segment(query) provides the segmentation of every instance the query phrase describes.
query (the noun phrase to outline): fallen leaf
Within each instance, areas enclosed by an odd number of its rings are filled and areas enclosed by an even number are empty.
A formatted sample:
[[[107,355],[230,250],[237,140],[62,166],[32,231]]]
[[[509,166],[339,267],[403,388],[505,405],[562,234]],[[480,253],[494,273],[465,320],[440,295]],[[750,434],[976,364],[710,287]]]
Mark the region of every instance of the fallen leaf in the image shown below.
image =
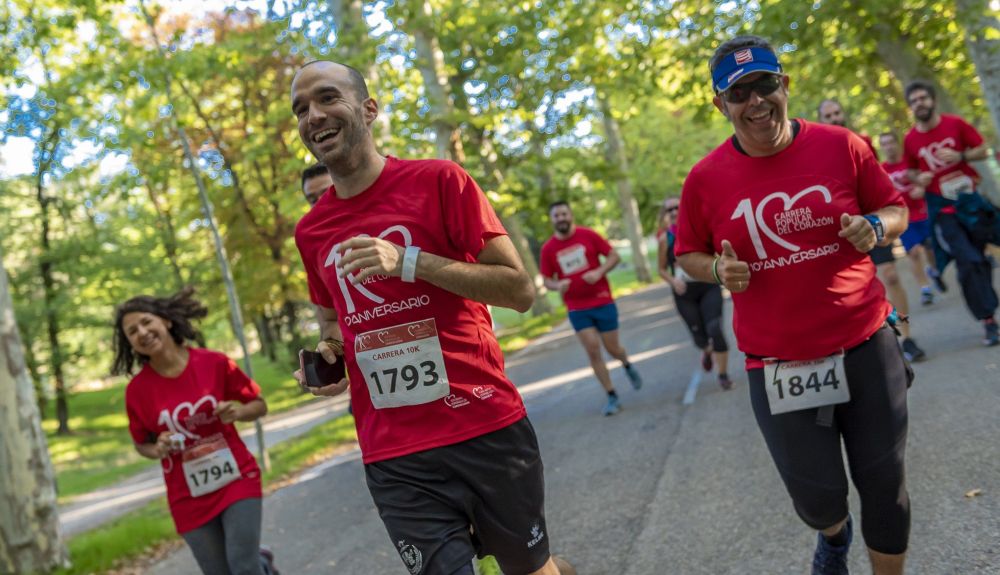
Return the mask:
[[[968,498],[974,498],[982,494],[982,490],[977,488],[978,489],[973,489],[965,493],[965,497]]]

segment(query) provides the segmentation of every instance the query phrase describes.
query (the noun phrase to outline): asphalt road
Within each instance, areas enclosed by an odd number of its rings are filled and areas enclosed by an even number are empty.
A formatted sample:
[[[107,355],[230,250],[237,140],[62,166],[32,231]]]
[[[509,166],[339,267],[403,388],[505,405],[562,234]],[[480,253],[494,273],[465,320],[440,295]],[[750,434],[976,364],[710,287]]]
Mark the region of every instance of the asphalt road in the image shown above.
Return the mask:
[[[546,472],[548,525],[552,549],[574,563],[581,575],[806,574],[816,536],[796,518],[751,414],[741,353],[733,353],[729,365],[736,389],[723,393],[712,376],[697,373],[698,358],[666,288],[661,285],[620,300],[623,342],[647,383],[641,391],[632,391],[616,361],[612,372],[624,409],[615,417],[602,417],[603,394],[590,372],[584,353],[565,325],[507,361],[509,375],[520,387],[539,436]],[[983,348],[981,329],[967,313],[950,274],[952,290],[931,307],[913,309],[913,335],[930,356],[916,367],[917,379],[911,391],[908,475],[913,517],[908,574],[1000,574],[1000,348]],[[275,492],[265,502],[264,541],[275,550],[278,567],[286,574],[336,573],[345,575],[406,574],[382,526],[365,487],[361,462],[350,454],[306,474],[300,482]],[[151,574],[197,573],[186,547],[153,567]],[[858,529],[850,560],[853,573],[871,573]],[[899,264],[914,304],[918,293],[908,275],[906,261]],[[859,504],[852,493],[852,507],[857,521]]]

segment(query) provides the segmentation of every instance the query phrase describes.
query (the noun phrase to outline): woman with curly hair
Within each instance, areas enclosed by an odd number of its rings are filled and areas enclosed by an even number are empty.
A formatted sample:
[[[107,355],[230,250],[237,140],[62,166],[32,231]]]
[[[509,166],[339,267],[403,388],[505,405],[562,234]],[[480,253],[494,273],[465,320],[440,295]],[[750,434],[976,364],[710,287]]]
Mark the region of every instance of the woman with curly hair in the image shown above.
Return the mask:
[[[234,426],[235,421],[254,421],[268,412],[258,385],[222,353],[188,345],[189,341],[203,344],[203,339],[191,320],[204,317],[208,310],[193,297],[194,288],[187,288],[166,299],[144,295],[130,299],[116,308],[113,374],[133,375],[134,368],[139,368],[126,388],[125,400],[130,432],[137,451],[144,457],[160,461],[166,485],[169,507],[178,533],[183,537],[204,574],[263,575],[273,572],[271,552],[259,548],[261,528],[261,471]]]

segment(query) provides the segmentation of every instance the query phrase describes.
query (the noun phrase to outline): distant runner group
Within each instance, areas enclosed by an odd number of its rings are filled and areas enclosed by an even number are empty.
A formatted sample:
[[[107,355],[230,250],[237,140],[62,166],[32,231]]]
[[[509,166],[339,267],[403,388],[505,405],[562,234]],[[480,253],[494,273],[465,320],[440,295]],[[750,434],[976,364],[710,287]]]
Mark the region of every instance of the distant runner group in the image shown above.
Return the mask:
[[[938,113],[933,85],[914,81],[904,91],[916,123],[901,142],[892,130],[879,135],[882,164],[870,140],[849,130],[842,105],[831,99],[818,105],[819,123],[788,117],[789,79],[772,45],[758,36],[738,36],[719,46],[709,62],[714,105],[730,122],[735,133],[691,168],[680,196],[667,198],[660,207],[657,266],[708,372],[714,370],[721,389],[732,390],[723,300],[732,297],[734,341],[744,354],[751,408],[777,471],[801,520],[818,534],[812,560],[813,575],[845,574],[856,520],[848,508],[848,472],[860,496],[859,524],[875,574],[902,574],[909,539],[910,501],[906,486],[907,391],[914,377],[909,362],[928,357],[910,335],[907,298],[896,269],[896,241],[909,258],[925,306],[946,288],[941,272],[954,259],[960,292],[989,346],[998,345],[997,296],[987,244],[1000,244],[1000,216],[978,190],[980,176],[968,162],[985,159],[988,149],[978,131],[958,116]],[[296,227],[295,237],[321,327],[315,357],[306,352],[296,378],[304,390],[325,397],[350,392],[367,485],[391,543],[410,575],[473,575],[475,557],[494,556],[504,574],[566,575],[576,570],[550,551],[542,457],[521,396],[507,375],[487,305],[529,310],[536,289],[503,225],[477,183],[457,164],[442,160],[407,160],[379,153],[370,128],[381,110],[360,72],[343,64],[315,60],[298,69],[291,86],[291,108],[303,143],[320,162],[302,174],[302,191],[311,207]],[[261,547],[261,472],[232,423],[260,418],[268,411],[258,385],[223,354],[203,349],[192,321],[207,312],[188,289],[173,296],[131,298],[115,311],[115,373],[131,374],[125,400],[131,436],[140,455],[161,461],[173,520],[204,574],[275,574],[272,552]],[[602,352],[618,361],[634,391],[645,382],[619,339],[619,318],[607,275],[622,260],[605,237],[576,223],[570,203],[559,201],[548,206],[553,235],[541,248],[539,263],[546,287],[562,295],[574,331],[606,396],[602,414],[611,417],[623,409]]]

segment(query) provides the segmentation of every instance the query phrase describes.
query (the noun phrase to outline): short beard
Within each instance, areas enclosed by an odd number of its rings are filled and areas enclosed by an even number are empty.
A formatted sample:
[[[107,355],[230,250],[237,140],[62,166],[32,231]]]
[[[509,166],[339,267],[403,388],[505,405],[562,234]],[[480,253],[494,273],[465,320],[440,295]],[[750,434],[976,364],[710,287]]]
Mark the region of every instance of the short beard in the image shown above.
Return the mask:
[[[915,116],[919,121],[924,122],[929,121],[933,117],[935,110],[935,106],[930,106],[932,107],[925,108],[923,112],[915,112]]]
[[[569,222],[561,222],[554,226],[556,231],[560,234],[567,234],[570,229],[572,224]]]

